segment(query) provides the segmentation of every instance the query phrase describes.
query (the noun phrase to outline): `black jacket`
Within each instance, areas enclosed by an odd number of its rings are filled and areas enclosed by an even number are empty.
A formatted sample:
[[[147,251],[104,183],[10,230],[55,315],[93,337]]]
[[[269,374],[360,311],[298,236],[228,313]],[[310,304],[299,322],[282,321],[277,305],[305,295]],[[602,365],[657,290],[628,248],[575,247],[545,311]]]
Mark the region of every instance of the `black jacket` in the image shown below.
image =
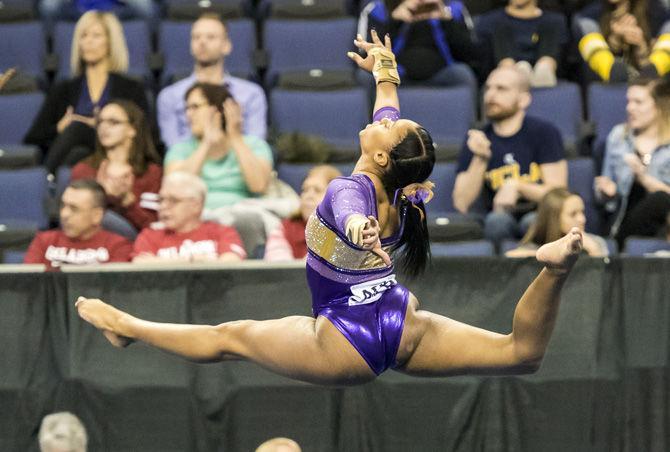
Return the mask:
[[[57,123],[65,114],[68,106],[76,106],[80,96],[83,76],[73,78],[59,82],[53,86],[24,139],[24,143],[36,145],[46,151],[51,145],[57,136]],[[108,79],[110,100],[119,98],[133,101],[144,111],[149,113],[146,95],[142,83],[119,74],[110,73]]]

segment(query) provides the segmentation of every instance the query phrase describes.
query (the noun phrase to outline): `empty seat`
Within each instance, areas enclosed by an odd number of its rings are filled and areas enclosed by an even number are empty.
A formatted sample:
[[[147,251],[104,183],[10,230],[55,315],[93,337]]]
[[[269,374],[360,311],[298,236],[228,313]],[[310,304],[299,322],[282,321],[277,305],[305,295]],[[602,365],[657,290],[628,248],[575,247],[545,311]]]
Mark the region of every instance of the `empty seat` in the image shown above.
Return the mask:
[[[45,206],[47,191],[47,177],[46,170],[40,167],[26,169],[12,170],[0,170],[0,208],[0,223],[13,223],[17,221],[34,225],[39,228],[45,228],[48,222]]]
[[[557,127],[561,133],[564,144],[570,155],[576,155],[577,145],[580,135],[580,131],[582,123],[582,103],[580,89],[577,84],[569,82],[560,82],[557,86],[550,88],[540,88],[532,90],[532,101],[528,109],[528,114],[541,118],[551,123]]]
[[[468,86],[444,87],[401,87],[398,92],[403,117],[416,121],[429,131],[436,145],[436,157],[440,160],[452,160],[456,158],[465,139],[468,130],[473,124],[475,120],[475,107],[473,103],[474,95]]]
[[[624,248],[624,253],[633,256],[642,256],[660,251],[670,252],[670,242],[661,239],[637,237],[630,237],[625,241]]]
[[[0,145],[5,144],[20,144],[29,127],[30,127],[44,100],[44,94],[39,92],[4,95],[0,95]]]
[[[298,193],[300,193],[302,187],[302,183],[306,177],[311,168],[312,168],[318,164],[306,163],[298,163],[294,164],[288,163],[282,163],[278,168],[278,177],[283,181],[287,183]],[[343,176],[349,176],[353,169],[354,165],[351,163],[347,164],[334,165],[339,169]]]
[[[278,75],[284,73],[298,71],[309,71],[314,69],[329,71],[348,71],[353,75],[353,64],[345,54],[353,48],[353,40],[356,30],[356,22],[354,18],[340,18],[324,20],[298,20],[270,19],[265,22],[263,33],[263,44],[269,56],[268,72],[266,78],[266,83],[271,86],[275,83]]]
[[[588,87],[587,94],[587,101],[588,117],[589,121],[593,123],[595,131],[594,149],[606,141],[607,136],[614,126],[626,121],[626,96],[627,86],[624,84],[611,84],[593,83]]]
[[[159,33],[159,50],[164,57],[163,78],[163,83],[169,83],[175,77],[181,77],[189,75],[193,70],[193,59],[190,52],[190,37],[192,22],[164,21],[160,24]],[[227,28],[228,36],[233,46],[232,53],[225,58],[225,69],[232,74],[246,78],[254,75],[254,68],[252,62],[254,52],[256,48],[256,40],[255,27],[253,21],[248,19],[227,20]]]
[[[366,93],[363,88],[348,89],[327,91],[306,91],[275,89],[270,93],[270,108],[273,127],[280,133],[300,132],[319,136],[337,149],[348,152],[351,158],[356,158],[358,147],[358,133],[367,123],[367,115],[368,109]]]
[[[128,73],[135,76],[144,77],[150,75],[147,60],[151,53],[151,43],[150,32],[147,23],[141,20],[123,21],[123,26],[124,34],[129,53],[129,62]],[[60,79],[71,77],[70,66],[70,61],[72,41],[75,26],[75,22],[58,22],[55,26],[53,40],[53,50],[58,58],[58,67],[56,77]]]
[[[601,232],[602,221],[594,199],[593,186],[595,175],[595,165],[592,159],[586,158],[568,159],[568,189],[574,193],[579,194],[585,203],[586,231],[593,233],[600,234]]]
[[[41,22],[36,21],[29,22],[7,23],[0,23],[0,72],[8,68],[15,67],[19,71],[40,80],[44,79],[43,61],[46,54],[46,41]]]

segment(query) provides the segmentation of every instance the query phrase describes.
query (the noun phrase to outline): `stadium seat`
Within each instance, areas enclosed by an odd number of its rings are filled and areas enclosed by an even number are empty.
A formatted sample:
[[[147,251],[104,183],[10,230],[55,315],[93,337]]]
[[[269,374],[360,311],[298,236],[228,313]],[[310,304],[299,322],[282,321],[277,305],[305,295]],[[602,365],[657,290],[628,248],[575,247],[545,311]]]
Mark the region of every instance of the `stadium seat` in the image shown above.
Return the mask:
[[[122,23],[127,46],[129,53],[129,64],[128,73],[133,76],[142,77],[146,77],[150,75],[149,67],[147,60],[151,54],[151,39],[148,25],[145,21],[139,20],[130,20]],[[53,40],[53,50],[58,59],[58,67],[56,75],[56,79],[63,79],[71,76],[70,69],[70,61],[72,38],[76,24],[73,22],[59,22],[55,24]]]
[[[586,231],[597,234],[601,234],[602,221],[594,199],[593,186],[595,175],[595,165],[592,159],[587,158],[568,159],[568,189],[574,193],[578,194],[583,200],[585,205],[586,225]]]
[[[269,19],[265,22],[263,30],[263,43],[269,59],[268,70],[266,77],[266,83],[269,87],[274,85],[278,75],[283,73],[315,70],[328,71],[347,71],[351,73],[353,78],[353,64],[345,54],[353,48],[353,38],[356,32],[356,22],[354,18],[341,18],[326,20],[299,20]]]
[[[626,94],[627,86],[624,84],[611,84],[593,83],[588,87],[587,94],[587,98],[588,120],[593,123],[595,136],[593,146],[594,151],[601,144],[605,142],[608,134],[615,125],[622,123],[626,121]]]
[[[475,256],[494,256],[494,247],[491,242],[484,240],[477,240],[475,241],[469,241],[446,243],[431,243],[431,252],[433,257]]]
[[[359,146],[358,139],[358,133],[367,123],[367,117],[368,107],[366,94],[363,88],[348,89],[327,91],[305,91],[274,89],[270,95],[271,125],[280,133],[301,132],[299,133],[318,135],[337,149],[347,154],[350,160],[357,158]]]
[[[44,94],[39,92],[4,95],[0,95],[0,145],[7,144],[20,144],[38,112],[44,100]]]
[[[660,251],[670,252],[670,242],[661,239],[637,237],[631,237],[626,240],[624,246],[624,253],[631,256],[642,256]]]
[[[39,228],[46,228],[48,221],[45,206],[47,191],[47,177],[46,170],[40,167],[26,169],[10,170],[0,170],[0,207],[0,223],[21,221],[29,223]]]
[[[45,77],[44,70],[44,59],[46,55],[46,40],[42,25],[39,21],[29,21],[28,22],[6,23],[0,23],[0,72],[9,68],[14,67],[19,71],[33,77],[38,80],[42,81]]]
[[[536,116],[550,122],[560,130],[564,145],[569,154],[573,156],[577,155],[577,145],[580,138],[580,131],[582,124],[582,103],[580,89],[577,84],[569,82],[560,82],[556,87],[550,88],[537,88],[532,90],[532,101],[528,109],[528,114]]]
[[[2,252],[2,264],[22,264],[26,251],[20,250],[6,250]]]
[[[289,163],[281,163],[278,168],[278,177],[283,181],[290,185],[297,193],[300,193],[303,181],[311,168],[318,164],[306,163],[293,164]],[[354,166],[353,162],[348,164],[333,165],[339,169],[342,174],[346,176],[350,175]]]
[[[468,129],[472,127],[475,119],[474,93],[466,86],[432,88],[422,87],[401,87],[398,92],[403,117],[410,118],[425,127],[430,133],[436,145],[436,156],[438,160],[454,160],[458,155],[466,136]]]
[[[260,19],[274,18],[295,19],[319,19],[339,17],[345,16],[349,13],[353,12],[352,5],[353,1],[335,0],[313,0],[308,2],[303,0],[260,0],[257,9],[258,15]]]

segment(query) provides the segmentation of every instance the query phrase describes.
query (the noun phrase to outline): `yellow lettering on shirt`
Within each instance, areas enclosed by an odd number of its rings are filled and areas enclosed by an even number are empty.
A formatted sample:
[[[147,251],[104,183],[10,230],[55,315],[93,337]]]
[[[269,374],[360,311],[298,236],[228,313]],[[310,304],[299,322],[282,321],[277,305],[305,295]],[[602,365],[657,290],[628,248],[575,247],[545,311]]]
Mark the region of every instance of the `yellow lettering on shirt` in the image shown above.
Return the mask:
[[[530,165],[528,174],[520,174],[520,167],[518,163],[514,163],[509,165],[505,165],[491,170],[485,173],[485,179],[492,190],[497,191],[504,183],[507,179],[511,179],[526,182],[536,183],[542,181],[542,174],[540,166],[533,161]]]

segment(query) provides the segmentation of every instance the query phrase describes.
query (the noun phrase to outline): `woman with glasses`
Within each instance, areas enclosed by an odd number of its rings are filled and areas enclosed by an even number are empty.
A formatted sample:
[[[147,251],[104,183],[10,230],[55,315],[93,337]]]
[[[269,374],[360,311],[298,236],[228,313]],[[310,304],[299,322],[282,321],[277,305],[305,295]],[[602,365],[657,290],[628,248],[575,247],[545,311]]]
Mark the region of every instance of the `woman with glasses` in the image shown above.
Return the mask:
[[[401,266],[410,277],[419,274],[427,264],[430,254],[424,204],[430,199],[432,184],[425,182],[435,163],[433,142],[428,132],[415,122],[399,118],[397,86],[400,82],[389,36],[384,44],[373,31],[373,43],[366,42],[359,35],[354,43],[368,55],[348,54],[362,69],[372,72],[377,83],[374,121],[359,133],[361,155],[351,176],[338,178],[329,184],[326,195],[307,225],[307,278],[312,294],[313,317],[295,316],[265,321],[243,320],[215,325],[177,325],[144,321],[98,300],[80,297],[76,304],[80,316],[101,330],[112,344],[124,347],[136,339],[194,361],[205,362],[239,359],[251,361],[279,374],[317,384],[350,385],[368,382],[389,368],[415,376],[441,376],[469,373],[525,373],[537,370],[546,350],[557,315],[561,289],[581,250],[581,233],[576,227],[563,238],[539,248],[537,258],[545,267],[522,296],[515,310],[511,334],[500,334],[484,330],[420,309],[418,300],[403,285],[396,283],[393,265],[387,253],[396,251]]]
[[[107,195],[109,209],[123,217],[137,230],[144,228],[157,219],[155,207],[157,194],[160,189],[162,174],[159,157],[148,129],[143,111],[131,101],[119,99],[110,101],[99,113],[95,129],[96,133],[95,150],[93,154],[74,166],[71,175],[71,179],[96,179],[103,187]]]

